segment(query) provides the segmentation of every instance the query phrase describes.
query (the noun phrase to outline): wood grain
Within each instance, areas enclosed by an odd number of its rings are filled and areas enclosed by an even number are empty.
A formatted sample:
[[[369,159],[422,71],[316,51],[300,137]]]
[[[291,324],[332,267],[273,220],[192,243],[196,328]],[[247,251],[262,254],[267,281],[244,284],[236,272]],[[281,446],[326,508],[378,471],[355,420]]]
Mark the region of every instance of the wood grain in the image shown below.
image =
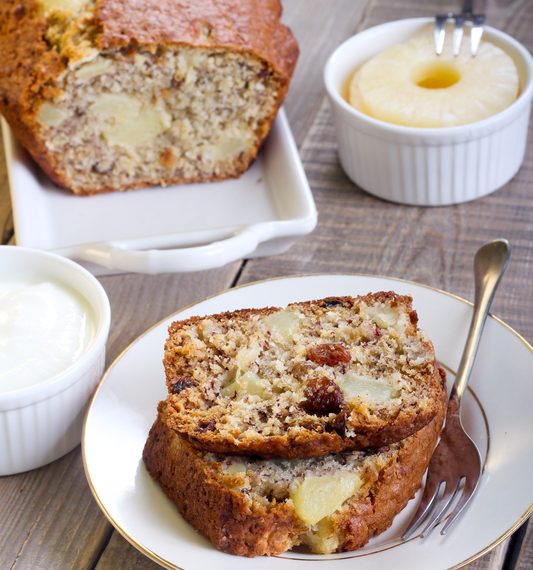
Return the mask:
[[[323,99],[323,69],[327,59],[336,46],[352,34],[354,30],[364,18],[367,2],[338,0],[329,3],[326,10],[323,0],[284,0],[283,21],[290,26],[299,42],[301,53],[286,101],[284,105],[296,143],[300,146],[316,116]]]
[[[95,570],[116,570],[120,568],[131,570],[156,570],[162,567],[149,559],[134,548],[117,532],[114,532],[103,554],[96,565]],[[200,570],[200,565],[197,569]]]
[[[85,481],[79,449],[48,466],[22,475],[0,478],[0,494],[2,507],[0,511],[0,569],[37,569],[90,568],[102,542],[110,531],[109,525],[105,522],[88,489]]]
[[[516,570],[531,570],[533,567],[533,525],[530,520],[523,542],[517,556]]]

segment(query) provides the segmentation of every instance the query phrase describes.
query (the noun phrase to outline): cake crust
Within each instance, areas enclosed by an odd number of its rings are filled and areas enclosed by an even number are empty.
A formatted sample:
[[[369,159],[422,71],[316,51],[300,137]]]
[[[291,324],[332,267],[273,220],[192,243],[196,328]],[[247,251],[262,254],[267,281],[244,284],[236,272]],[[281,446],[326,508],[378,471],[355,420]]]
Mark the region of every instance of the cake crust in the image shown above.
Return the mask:
[[[8,0],[0,3],[0,51],[3,55],[0,59],[0,112],[8,122],[18,140],[30,153],[34,159],[56,183],[61,184],[62,179],[56,159],[47,152],[42,140],[34,135],[37,130],[35,101],[36,97],[48,98],[54,96],[58,91],[52,86],[53,80],[64,72],[65,64],[57,52],[49,49],[43,39],[46,32],[46,23],[44,19],[36,17],[38,5],[36,0]]]
[[[417,317],[411,305],[411,298],[388,292],[380,292],[355,298],[343,297],[293,304],[285,310],[290,314],[295,311],[318,326],[317,331],[305,329],[305,338],[276,344],[273,331],[265,330],[265,323],[284,310],[273,308],[243,310],[206,317],[195,317],[170,325],[164,360],[169,396],[168,425],[199,449],[220,453],[288,458],[318,457],[328,453],[381,447],[402,440],[428,424],[437,414],[443,387],[432,344],[417,329]],[[405,338],[398,340],[399,330],[377,325],[360,313],[377,307],[397,312]],[[364,391],[374,385],[382,386],[389,400],[365,401]],[[342,312],[342,322],[329,325],[324,321],[334,311]],[[364,395],[349,398],[349,385],[354,382]],[[249,383],[243,393],[231,393],[245,378]],[[337,338],[341,327],[347,328],[342,342]],[[382,359],[383,350],[390,351],[389,363]],[[418,366],[409,362],[409,357],[422,359]],[[417,348],[411,352],[404,347],[410,342]],[[235,329],[239,332],[240,340],[233,340]],[[240,370],[239,366],[249,366],[250,372]],[[393,369],[401,364],[401,373]]]
[[[276,555],[301,544],[310,543],[305,539],[311,529],[297,517],[292,501],[262,503],[233,488],[226,477],[222,476],[217,464],[206,460],[205,454],[195,449],[168,425],[168,403],[162,401],[158,410],[158,417],[152,427],[143,452],[143,459],[149,473],[174,503],[185,519],[219,549],[229,553],[245,556]],[[376,466],[372,465],[374,459],[367,460],[366,475],[368,480],[362,491],[348,500],[329,518],[330,536],[334,538],[334,550],[338,552],[354,550],[365,545],[371,537],[387,529],[397,514],[402,510],[418,489],[441,430],[446,406],[444,392],[439,402],[437,415],[423,428],[390,450],[377,450],[374,454]],[[321,552],[321,546],[315,547],[314,552]]]
[[[290,507],[285,505],[277,505],[269,510],[258,504],[251,506],[245,501],[239,492],[225,486],[203,460],[200,454],[191,446],[165,425],[165,420],[160,417],[153,426],[143,452],[143,459],[150,474],[161,486],[167,495],[178,507],[184,518],[213,543],[218,549],[240,555],[250,556],[279,553],[289,549],[303,527],[298,521]],[[159,409],[164,415],[164,406],[162,401]]]
[[[102,30],[97,39],[98,45],[103,49],[121,48],[130,45],[152,46],[165,45],[186,45],[196,47],[214,46],[231,50],[252,52],[270,64],[280,74],[288,78],[292,75],[299,51],[290,30],[279,22],[282,13],[280,0],[257,0],[238,2],[231,0],[204,0],[197,2],[178,0],[96,0],[96,20]]]

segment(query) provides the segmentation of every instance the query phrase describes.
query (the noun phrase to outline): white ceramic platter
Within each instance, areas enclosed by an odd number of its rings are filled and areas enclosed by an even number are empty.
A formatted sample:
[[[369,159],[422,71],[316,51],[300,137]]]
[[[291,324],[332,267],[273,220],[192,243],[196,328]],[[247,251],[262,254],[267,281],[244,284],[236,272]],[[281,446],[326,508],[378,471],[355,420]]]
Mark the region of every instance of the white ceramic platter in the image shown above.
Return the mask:
[[[17,244],[52,251],[79,261],[94,273],[127,272],[155,273],[192,271],[218,267],[240,258],[280,254],[287,250],[297,238],[312,231],[316,224],[317,216],[314,201],[285,115],[282,109],[257,159],[249,170],[238,179],[220,182],[151,188],[122,193],[109,193],[88,197],[75,196],[55,186],[15,141],[6,123],[2,120]]]
[[[449,294],[414,283],[391,279],[352,275],[325,275],[286,278],[260,282],[227,291],[183,310],[155,326],[134,342],[115,362],[104,377],[88,411],[82,443],[86,474],[96,500],[113,525],[137,548],[166,568],[234,570],[302,570],[316,567],[319,560],[325,569],[394,570],[435,570],[459,567],[488,551],[512,532],[532,512],[533,490],[530,477],[533,470],[533,417],[531,413],[533,348],[513,330],[492,316],[488,319],[471,380],[472,391],[468,394],[463,411],[467,429],[478,444],[486,461],[480,488],[467,512],[454,529],[443,539],[437,531],[424,541],[417,537],[402,544],[399,538],[416,506],[420,493],[395,520],[391,528],[357,552],[325,556],[290,553],[274,558],[243,558],[221,553],[187,524],[146,471],[141,460],[141,453],[150,427],[155,418],[157,402],[166,395],[162,361],[162,351],[168,325],[173,320],[239,308],[284,305],[289,302],[335,295],[354,295],[380,290],[389,290],[412,295],[423,327],[435,343],[438,359],[451,371],[458,366],[472,311],[471,304]]]

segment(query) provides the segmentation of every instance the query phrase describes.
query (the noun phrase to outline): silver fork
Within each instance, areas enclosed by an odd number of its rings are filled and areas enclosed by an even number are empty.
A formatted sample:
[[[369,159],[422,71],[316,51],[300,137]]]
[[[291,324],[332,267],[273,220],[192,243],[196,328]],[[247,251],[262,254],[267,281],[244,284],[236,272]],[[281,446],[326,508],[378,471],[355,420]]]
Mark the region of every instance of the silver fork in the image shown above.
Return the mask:
[[[474,14],[472,1],[466,0],[463,4],[461,14],[450,13],[437,15],[435,19],[434,40],[436,54],[440,56],[443,52],[446,33],[446,24],[449,22],[454,22],[454,27],[452,41],[453,56],[457,57],[459,55],[464,33],[464,27],[465,23],[471,24],[470,39],[470,44],[472,57],[477,54],[483,33],[483,27],[485,20],[485,14]]]
[[[448,530],[464,511],[476,491],[482,472],[481,458],[476,446],[464,430],[460,417],[461,407],[461,399],[467,385],[487,315],[500,280],[507,266],[510,255],[510,244],[505,240],[495,240],[484,245],[477,251],[474,261],[475,291],[474,309],[467,340],[454,384],[449,399],[445,427],[430,462],[425,487],[421,501],[402,538],[407,541],[424,522],[424,528],[419,536],[425,537],[440,523],[456,498],[460,498],[441,531],[441,535],[445,535]]]

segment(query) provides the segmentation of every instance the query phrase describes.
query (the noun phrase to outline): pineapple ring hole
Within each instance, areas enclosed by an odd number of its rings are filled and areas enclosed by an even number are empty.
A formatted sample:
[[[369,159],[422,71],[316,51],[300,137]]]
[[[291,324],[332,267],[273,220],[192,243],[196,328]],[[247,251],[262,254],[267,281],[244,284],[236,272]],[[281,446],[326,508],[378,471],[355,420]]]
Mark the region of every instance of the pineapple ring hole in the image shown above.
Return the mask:
[[[419,67],[415,72],[413,76],[413,80],[416,85],[426,89],[445,89],[459,82],[462,77],[454,65],[446,62],[429,62]]]

